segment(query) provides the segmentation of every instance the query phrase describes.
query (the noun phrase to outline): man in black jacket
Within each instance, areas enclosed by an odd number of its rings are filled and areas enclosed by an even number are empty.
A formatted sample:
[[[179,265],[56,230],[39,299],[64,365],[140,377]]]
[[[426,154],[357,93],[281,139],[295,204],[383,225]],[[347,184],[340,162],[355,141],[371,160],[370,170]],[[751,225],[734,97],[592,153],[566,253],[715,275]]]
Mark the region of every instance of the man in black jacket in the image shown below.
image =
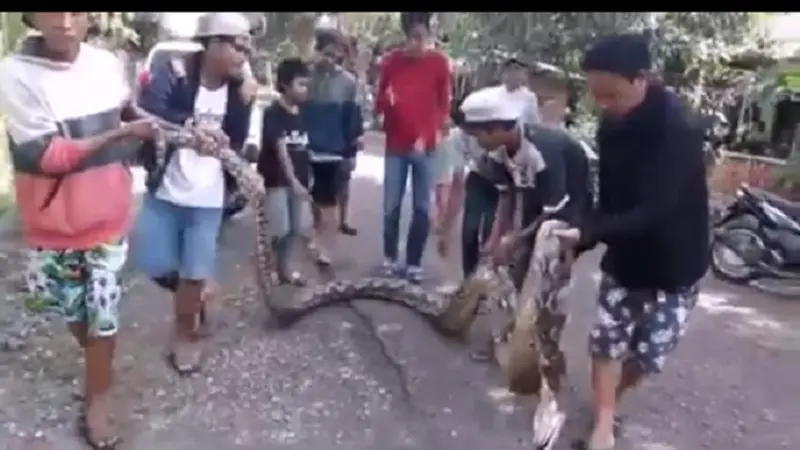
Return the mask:
[[[708,197],[700,131],[695,127],[675,96],[662,86],[648,81],[650,57],[646,42],[638,35],[616,35],[600,39],[585,54],[583,64],[589,89],[603,114],[597,137],[599,152],[599,204],[596,210],[573,228],[558,232],[565,247],[590,247],[600,242],[608,246],[601,264],[602,276],[598,301],[598,319],[591,332],[592,376],[595,404],[594,428],[584,447],[593,450],[613,449],[616,404],[622,394],[639,383],[645,376],[660,372],[667,356],[676,346],[699,295],[698,284],[708,266]]]

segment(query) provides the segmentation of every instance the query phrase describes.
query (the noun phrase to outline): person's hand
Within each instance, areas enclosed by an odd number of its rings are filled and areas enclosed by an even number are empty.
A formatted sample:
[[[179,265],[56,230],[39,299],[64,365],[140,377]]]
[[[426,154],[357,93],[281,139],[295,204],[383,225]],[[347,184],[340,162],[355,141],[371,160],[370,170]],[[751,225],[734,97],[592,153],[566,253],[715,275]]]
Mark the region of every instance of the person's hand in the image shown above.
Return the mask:
[[[127,135],[136,138],[147,140],[153,139],[157,137],[160,131],[155,121],[151,119],[139,119],[134,121],[125,123],[123,126],[123,132]]]
[[[499,243],[499,239],[491,237],[485,241],[482,245],[479,252],[482,257],[492,256],[496,247]]]
[[[245,77],[245,78],[240,87],[239,92],[242,98],[247,105],[257,96],[259,86],[257,82],[254,78],[249,77]]]
[[[230,146],[230,141],[228,137],[221,128],[217,127],[205,127],[201,125],[198,127],[211,138],[213,139],[216,145],[222,148],[226,148]]]
[[[191,147],[199,154],[205,156],[214,156],[218,153],[219,147],[216,140],[212,135],[208,129],[197,127],[191,128],[192,140]]]
[[[505,264],[514,247],[519,241],[518,237],[516,233],[509,233],[502,237],[492,249],[491,254],[495,264]]]
[[[553,235],[557,237],[559,240],[561,247],[566,250],[571,250],[577,245],[581,238],[581,231],[577,228],[569,228],[565,229],[553,230]]]
[[[394,106],[396,101],[396,98],[393,90],[390,84],[386,89],[385,92],[386,97],[390,106]]]
[[[423,153],[425,150],[425,142],[423,138],[422,137],[418,137],[415,141],[413,145],[413,150],[418,153]]]

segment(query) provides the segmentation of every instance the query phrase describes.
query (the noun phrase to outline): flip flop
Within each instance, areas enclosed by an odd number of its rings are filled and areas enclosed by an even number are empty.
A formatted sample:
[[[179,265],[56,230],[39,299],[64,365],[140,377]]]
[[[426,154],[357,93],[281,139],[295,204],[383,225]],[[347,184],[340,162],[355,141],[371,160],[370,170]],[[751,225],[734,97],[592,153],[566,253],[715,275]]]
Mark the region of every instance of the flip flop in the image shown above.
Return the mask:
[[[303,276],[297,271],[293,271],[288,275],[279,275],[278,278],[280,284],[296,286],[297,287],[305,287],[307,284],[307,282]]]
[[[339,229],[340,233],[349,236],[356,236],[358,235],[358,231],[354,228],[347,224],[342,224]]]
[[[175,349],[171,349],[166,353],[165,358],[168,366],[176,372],[180,376],[187,377],[201,371],[202,367],[202,350],[198,350],[200,353],[194,363],[186,364],[179,364]]]
[[[624,417],[618,415],[614,417],[613,430],[613,436],[615,441],[619,440],[624,430],[623,428],[624,424]],[[571,446],[573,450],[589,450],[588,439],[587,438],[574,441]],[[613,450],[614,446],[607,449],[592,449],[595,450]]]
[[[86,423],[86,416],[85,407],[81,405],[77,426],[78,436],[93,450],[114,450],[121,444],[122,440],[121,436],[115,435],[102,439],[98,440],[93,437],[89,428]]]

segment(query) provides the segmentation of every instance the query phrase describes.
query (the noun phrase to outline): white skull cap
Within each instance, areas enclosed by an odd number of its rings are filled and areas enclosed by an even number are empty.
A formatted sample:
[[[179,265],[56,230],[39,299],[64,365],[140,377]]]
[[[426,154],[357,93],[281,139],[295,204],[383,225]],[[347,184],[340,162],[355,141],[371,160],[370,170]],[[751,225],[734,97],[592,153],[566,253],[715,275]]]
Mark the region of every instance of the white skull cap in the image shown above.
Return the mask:
[[[216,36],[249,36],[250,27],[250,23],[244,15],[240,13],[230,12],[210,12],[199,17],[195,34],[195,38],[211,37]]]

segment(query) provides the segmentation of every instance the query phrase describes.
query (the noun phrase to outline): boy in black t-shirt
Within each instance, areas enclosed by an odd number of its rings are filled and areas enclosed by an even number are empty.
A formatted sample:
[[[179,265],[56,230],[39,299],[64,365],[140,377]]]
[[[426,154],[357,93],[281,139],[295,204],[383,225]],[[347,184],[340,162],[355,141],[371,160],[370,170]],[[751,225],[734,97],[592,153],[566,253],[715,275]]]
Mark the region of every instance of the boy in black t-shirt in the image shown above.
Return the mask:
[[[299,106],[308,96],[309,70],[306,64],[298,58],[289,58],[280,62],[277,69],[277,81],[280,97],[264,110],[262,123],[261,148],[257,168],[263,178],[267,192],[266,209],[274,235],[273,247],[276,257],[277,275],[280,282],[304,286],[305,281],[301,274],[289,268],[293,237],[308,237],[310,225],[309,195],[308,191],[310,168],[308,149],[308,136],[300,117]]]

